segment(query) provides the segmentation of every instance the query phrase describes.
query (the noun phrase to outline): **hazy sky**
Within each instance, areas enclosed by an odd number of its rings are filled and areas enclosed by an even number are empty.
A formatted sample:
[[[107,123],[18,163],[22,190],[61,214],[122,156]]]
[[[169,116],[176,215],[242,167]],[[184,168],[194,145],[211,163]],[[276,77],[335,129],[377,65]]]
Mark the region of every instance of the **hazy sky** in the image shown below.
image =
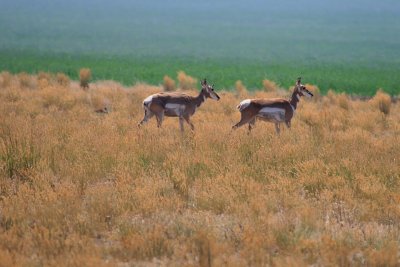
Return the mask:
[[[228,57],[234,54],[239,57],[270,57],[274,55],[292,57],[300,54],[307,58],[317,57],[322,59],[333,60],[329,56],[335,48],[342,52],[341,60],[349,58],[372,57],[377,60],[391,60],[398,55],[400,24],[400,1],[396,0],[374,1],[370,0],[344,0],[330,1],[326,0],[266,1],[252,0],[248,1],[228,0],[212,1],[162,0],[142,1],[120,0],[109,1],[103,0],[88,0],[84,1],[72,0],[0,0],[0,49],[22,49],[55,52],[150,55],[215,56]],[[364,46],[370,50],[363,50]]]

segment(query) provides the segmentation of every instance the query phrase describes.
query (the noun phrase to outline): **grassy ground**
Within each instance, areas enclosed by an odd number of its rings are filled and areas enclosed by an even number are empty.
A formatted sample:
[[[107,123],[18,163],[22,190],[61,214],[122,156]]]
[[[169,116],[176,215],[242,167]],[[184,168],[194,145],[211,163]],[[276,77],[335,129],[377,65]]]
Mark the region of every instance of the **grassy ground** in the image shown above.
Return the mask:
[[[140,85],[128,88],[112,81],[93,84],[88,91],[82,91],[76,82],[68,84],[66,77],[55,79],[43,73],[39,77],[22,74],[15,76],[1,74],[0,89],[0,255],[2,265],[91,266],[152,266],[166,265],[171,266],[307,266],[311,265],[394,266],[399,265],[400,175],[399,162],[400,154],[400,106],[389,102],[382,93],[370,102],[352,101],[345,95],[330,94],[310,101],[301,100],[290,130],[283,129],[280,137],[275,135],[273,125],[260,122],[249,136],[244,128],[231,132],[231,126],[240,119],[235,107],[242,98],[286,96],[287,91],[222,93],[220,102],[208,100],[192,118],[197,132],[180,134],[177,119],[166,118],[162,129],[157,129],[154,120],[139,130],[135,125],[144,116],[140,101],[151,93],[160,91],[159,87]],[[108,114],[98,114],[93,111],[106,106],[112,111]],[[390,110],[386,116],[381,111]]]

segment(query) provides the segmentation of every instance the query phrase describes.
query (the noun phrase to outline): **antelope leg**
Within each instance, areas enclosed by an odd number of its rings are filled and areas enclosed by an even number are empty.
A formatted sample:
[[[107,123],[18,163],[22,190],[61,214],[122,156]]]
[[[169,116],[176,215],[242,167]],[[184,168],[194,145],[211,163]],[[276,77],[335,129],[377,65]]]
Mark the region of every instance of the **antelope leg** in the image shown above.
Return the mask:
[[[184,118],[186,121],[190,126],[192,131],[194,131],[194,126],[192,122],[190,121],[190,117],[189,116],[185,116]]]
[[[280,124],[279,123],[275,123],[276,132],[279,136],[280,132]]]
[[[182,132],[184,131],[184,124],[183,126],[184,121],[183,117],[179,117],[179,121],[181,133]]]
[[[160,128],[162,124],[164,116],[164,112],[160,112],[159,114],[156,114],[157,123],[157,127]]]
[[[238,123],[233,126],[232,125],[232,129],[236,129],[247,123],[248,123],[253,119],[255,119],[255,116],[250,116],[247,114],[245,114],[241,113],[241,119]]]
[[[254,117],[248,124],[248,132],[250,133],[252,129],[255,125],[256,118]]]
[[[139,127],[144,124],[148,122],[150,118],[154,116],[154,112],[153,114],[150,110],[146,109],[145,110],[145,114],[143,120],[139,123],[138,124]]]

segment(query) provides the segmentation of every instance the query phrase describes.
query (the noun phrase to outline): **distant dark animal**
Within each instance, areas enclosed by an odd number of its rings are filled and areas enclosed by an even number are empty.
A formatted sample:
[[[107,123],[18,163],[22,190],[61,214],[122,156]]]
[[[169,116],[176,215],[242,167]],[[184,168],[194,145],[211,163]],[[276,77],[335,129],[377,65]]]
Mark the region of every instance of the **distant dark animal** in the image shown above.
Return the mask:
[[[97,113],[103,113],[104,115],[104,113],[108,114],[109,113],[109,109],[106,107],[99,109],[94,111]]]

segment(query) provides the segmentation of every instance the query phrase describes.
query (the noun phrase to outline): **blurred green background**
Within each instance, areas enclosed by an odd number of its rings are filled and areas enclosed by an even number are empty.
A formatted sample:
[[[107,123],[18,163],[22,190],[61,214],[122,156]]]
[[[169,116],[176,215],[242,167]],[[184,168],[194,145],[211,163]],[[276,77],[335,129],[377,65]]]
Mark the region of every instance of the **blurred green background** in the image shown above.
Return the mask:
[[[400,1],[389,0],[377,1],[368,0],[338,1],[317,0],[249,1],[226,0],[212,1],[159,0],[141,1],[117,0],[113,1],[97,0],[76,1],[54,0],[0,0],[0,70],[7,70],[15,73],[23,71],[34,73],[39,71],[62,72],[77,80],[79,68],[90,67],[95,80],[114,79],[128,85],[138,82],[161,84],[164,74],[176,79],[176,72],[181,70],[197,78],[207,77],[219,89],[233,89],[236,80],[241,80],[250,89],[261,88],[261,81],[266,78],[274,81],[286,88],[293,84],[298,75],[303,77],[303,82],[317,85],[324,93],[329,89],[363,95],[372,95],[379,87],[392,94],[400,94]]]

